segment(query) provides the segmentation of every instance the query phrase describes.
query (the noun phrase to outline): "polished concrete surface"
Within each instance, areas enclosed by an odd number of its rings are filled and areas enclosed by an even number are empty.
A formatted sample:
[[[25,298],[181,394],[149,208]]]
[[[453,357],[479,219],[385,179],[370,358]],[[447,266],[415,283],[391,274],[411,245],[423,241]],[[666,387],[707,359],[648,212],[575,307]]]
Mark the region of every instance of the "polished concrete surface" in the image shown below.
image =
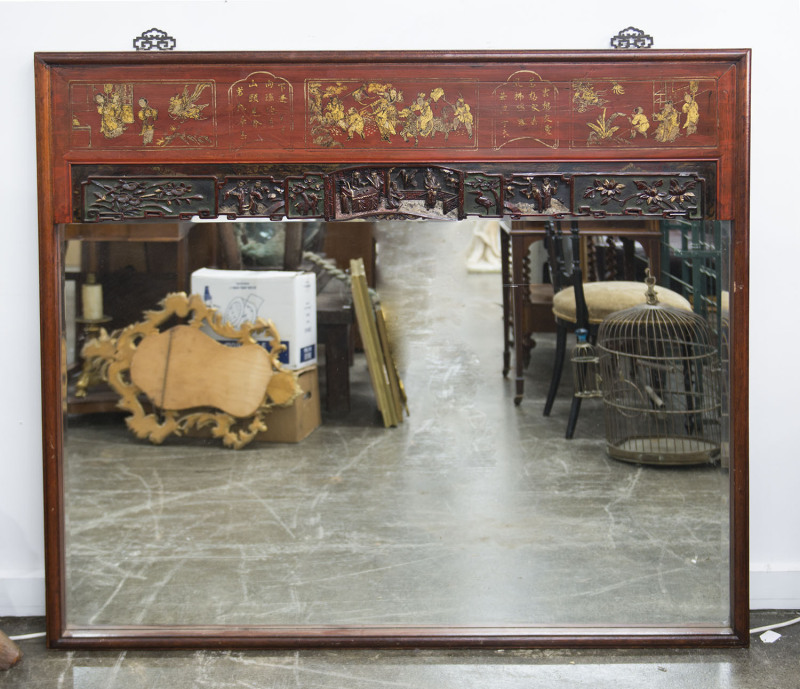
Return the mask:
[[[480,651],[392,650],[336,651],[102,651],[47,651],[43,638],[18,642],[25,656],[16,666],[0,674],[0,685],[5,689],[268,689],[288,687],[295,689],[374,689],[378,688],[439,689],[585,689],[797,689],[800,685],[800,624],[776,630],[782,636],[774,643],[764,643],[754,634],[750,648],[727,650],[554,650]],[[44,627],[42,618],[0,619],[0,628],[10,635],[39,631]],[[759,612],[752,615],[754,625],[774,624],[797,616],[798,612]]]
[[[563,439],[571,386],[567,374],[551,418],[541,416],[553,352],[553,336],[541,335],[527,374],[527,396],[520,408],[513,405],[513,381],[502,377],[501,279],[497,274],[466,274],[463,261],[471,230],[459,224],[420,225],[393,222],[382,227],[379,239],[379,288],[411,414],[399,428],[384,429],[378,417],[362,354],[353,365],[353,412],[344,419],[329,418],[307,439],[296,445],[254,444],[240,451],[223,450],[218,443],[175,437],[160,447],[137,441],[116,418],[71,418],[66,443],[67,618],[75,626],[143,624],[334,625],[726,625],[728,594],[728,473],[718,465],[673,468],[634,466],[606,457],[600,401],[586,401],[574,440]],[[213,668],[248,667],[247,654],[220,655]],[[322,654],[320,676],[333,686],[337,656]],[[380,655],[384,681],[393,675],[393,657],[413,664],[415,656]],[[274,662],[291,677],[301,656],[284,655]],[[421,685],[430,681],[427,660],[416,669]],[[506,662],[501,655],[488,655],[489,665]],[[560,661],[551,666],[555,674],[564,670]]]

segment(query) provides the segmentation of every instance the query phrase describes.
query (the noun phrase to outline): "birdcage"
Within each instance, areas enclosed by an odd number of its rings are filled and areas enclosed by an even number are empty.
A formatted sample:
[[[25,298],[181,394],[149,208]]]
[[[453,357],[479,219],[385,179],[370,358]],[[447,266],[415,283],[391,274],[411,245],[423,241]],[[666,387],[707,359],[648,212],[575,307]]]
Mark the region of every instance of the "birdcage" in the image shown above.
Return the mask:
[[[608,454],[614,458],[635,463],[673,465],[696,464],[717,461],[720,452],[721,418],[721,375],[718,352],[711,330],[703,317],[690,311],[658,304],[653,278],[647,277],[647,303],[611,314],[600,325],[597,341]]]

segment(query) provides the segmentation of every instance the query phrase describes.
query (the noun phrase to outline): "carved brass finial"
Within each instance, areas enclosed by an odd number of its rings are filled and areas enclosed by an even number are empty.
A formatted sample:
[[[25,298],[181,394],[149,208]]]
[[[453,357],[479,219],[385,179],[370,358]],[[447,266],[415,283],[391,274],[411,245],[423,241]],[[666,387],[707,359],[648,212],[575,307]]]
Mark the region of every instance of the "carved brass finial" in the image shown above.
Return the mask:
[[[133,46],[136,51],[149,51],[153,50],[164,51],[174,50],[176,46],[176,39],[170,36],[166,32],[153,28],[144,32],[139,36],[133,39]]]
[[[612,47],[616,49],[641,49],[653,47],[653,40],[652,36],[646,34],[641,30],[631,26],[621,31],[616,35],[612,37],[610,42]]]
[[[647,286],[646,294],[646,303],[649,305],[658,305],[658,301],[657,294],[654,288],[656,281],[652,275],[649,268],[647,268],[645,282]]]

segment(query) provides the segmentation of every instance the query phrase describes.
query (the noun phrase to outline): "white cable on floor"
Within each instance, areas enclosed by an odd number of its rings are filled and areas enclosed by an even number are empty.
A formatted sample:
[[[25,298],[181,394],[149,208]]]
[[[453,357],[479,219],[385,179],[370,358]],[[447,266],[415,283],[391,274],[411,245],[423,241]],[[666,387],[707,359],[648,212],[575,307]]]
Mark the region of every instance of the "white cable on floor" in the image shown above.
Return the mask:
[[[46,636],[46,632],[37,632],[39,633],[34,633],[18,635],[8,637],[10,640],[15,641],[25,640],[37,638],[41,638]]]
[[[751,634],[772,630],[783,627],[789,626],[800,622],[800,616],[791,620],[785,622],[768,625],[752,629],[750,631]]]

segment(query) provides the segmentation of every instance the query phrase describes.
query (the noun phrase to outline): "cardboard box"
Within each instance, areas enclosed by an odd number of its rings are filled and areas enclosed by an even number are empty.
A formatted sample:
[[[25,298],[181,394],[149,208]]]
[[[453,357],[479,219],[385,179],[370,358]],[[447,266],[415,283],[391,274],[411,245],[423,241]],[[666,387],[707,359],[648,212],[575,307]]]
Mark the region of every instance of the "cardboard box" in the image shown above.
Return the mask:
[[[303,392],[294,402],[291,406],[274,408],[265,418],[267,430],[258,434],[255,440],[267,442],[296,443],[304,439],[321,424],[321,414],[318,384],[318,370],[316,365],[305,369],[298,371],[298,382]]]
[[[193,272],[191,276],[191,292],[202,296],[206,304],[219,310],[224,319],[236,327],[240,327],[244,322],[252,322],[258,317],[273,321],[286,348],[279,358],[285,368],[295,370],[315,364],[317,360],[316,297],[316,276],[312,273],[288,271],[251,271],[221,270],[204,268]],[[217,340],[227,344],[236,343],[217,335],[207,330]],[[260,343],[267,348],[267,341],[263,338]]]

